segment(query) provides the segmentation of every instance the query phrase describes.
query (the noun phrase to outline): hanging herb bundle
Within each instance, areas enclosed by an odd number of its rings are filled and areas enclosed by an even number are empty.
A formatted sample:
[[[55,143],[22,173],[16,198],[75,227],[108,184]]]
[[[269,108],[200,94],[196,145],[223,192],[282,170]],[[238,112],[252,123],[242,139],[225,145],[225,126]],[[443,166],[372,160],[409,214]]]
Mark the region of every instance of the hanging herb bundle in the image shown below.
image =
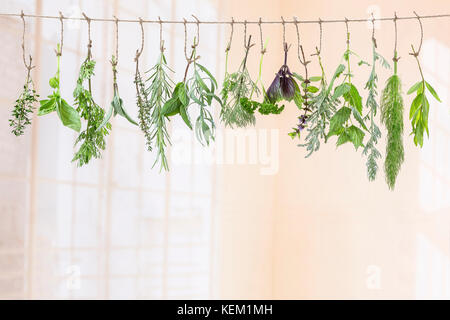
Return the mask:
[[[30,117],[33,113],[34,109],[33,104],[37,102],[39,97],[35,90],[33,81],[31,77],[32,63],[32,58],[30,54],[29,58],[29,62],[27,65],[25,58],[25,32],[26,28],[23,10],[21,16],[23,23],[22,48],[24,65],[27,70],[27,74],[26,79],[22,92],[19,97],[16,101],[12,113],[12,118],[8,120],[10,125],[13,129],[12,131],[17,137],[23,134],[26,126],[32,123]]]
[[[50,79],[49,82],[50,87],[53,88],[53,93],[49,95],[47,99],[40,100],[40,107],[38,111],[38,116],[46,115],[52,112],[56,111],[63,125],[74,130],[78,132],[81,130],[81,122],[79,113],[71,106],[61,97],[60,86],[60,62],[62,53],[64,28],[63,27],[63,18],[60,13],[61,33],[61,42],[57,46],[56,52],[57,60],[57,70],[55,76]]]
[[[381,132],[375,121],[375,117],[378,111],[379,106],[377,100],[377,92],[378,76],[376,70],[377,61],[383,67],[389,70],[390,66],[386,59],[377,52],[377,44],[374,35],[374,20],[372,20],[373,27],[372,32],[372,67],[371,72],[364,88],[368,90],[368,96],[366,101],[366,105],[369,111],[365,118],[370,120],[369,132],[370,136],[363,150],[363,155],[367,155],[367,160],[366,164],[368,177],[371,182],[375,179],[378,169],[377,161],[381,156],[381,154],[376,147],[378,141],[381,136]]]
[[[202,145],[208,145],[214,139],[215,131],[215,124],[211,112],[207,109],[212,105],[213,99],[222,104],[222,102],[215,92],[218,86],[216,79],[212,76],[211,72],[202,65],[198,63],[200,56],[196,56],[196,49],[198,45],[199,33],[199,26],[197,22],[197,37],[194,37],[194,42],[192,46],[192,51],[189,58],[186,51],[187,31],[185,22],[185,54],[187,62],[183,80],[176,85],[170,99],[164,105],[162,112],[163,116],[170,117],[179,114],[187,126],[192,130],[193,126],[188,112],[189,105],[197,105],[199,108],[199,114],[195,122],[195,131],[197,139]],[[192,76],[188,79],[189,68],[191,64],[193,65]]]
[[[161,51],[157,62],[153,68],[149,70],[150,76],[147,81],[150,83],[145,92],[138,90],[139,113],[140,125],[146,136],[148,149],[151,150],[154,142],[157,154],[153,167],[156,163],[160,163],[160,170],[169,170],[165,149],[170,143],[167,120],[162,111],[164,105],[170,97],[172,89],[173,83],[168,74],[169,71],[174,72],[168,67],[165,56],[163,44],[161,41]],[[138,75],[136,79],[140,82]]]
[[[127,113],[123,107],[123,100],[120,98],[117,81],[118,49],[118,20],[116,17],[116,54],[112,56],[111,61],[113,77],[113,99],[110,105],[110,107],[103,120],[99,127],[99,128],[103,128],[106,124],[107,125],[112,116],[116,116],[118,114],[128,120],[131,124],[138,125]]]
[[[238,71],[230,74],[226,71],[222,87],[221,94],[223,106],[221,112],[221,118],[225,125],[233,128],[234,126],[241,127],[245,127],[249,125],[254,125],[255,121],[254,110],[249,109],[248,103],[248,99],[252,91],[259,95],[259,89],[255,82],[252,80],[247,67],[247,62],[249,51],[253,44],[251,44],[251,36],[249,36],[248,41],[245,45],[245,55],[239,67]],[[241,102],[244,102],[245,108]]]
[[[81,65],[76,87],[73,93],[76,109],[83,119],[87,121],[86,129],[80,133],[75,142],[75,145],[81,144],[78,150],[71,161],[76,163],[80,167],[88,163],[93,158],[101,158],[101,151],[105,149],[106,145],[105,136],[108,135],[112,125],[109,122],[102,126],[102,123],[105,116],[105,112],[93,99],[91,79],[94,74],[94,70],[96,63],[92,58],[91,50],[92,46],[92,42],[90,36],[90,19],[84,15],[88,24],[88,51],[86,59]],[[87,82],[87,88],[84,87]]]
[[[360,146],[364,146],[363,141],[365,134],[363,130],[369,131],[362,117],[362,98],[354,84],[352,82],[353,75],[351,69],[350,57],[353,55],[357,57],[357,54],[350,50],[350,34],[348,30],[348,23],[346,23],[347,31],[347,48],[343,56],[343,60],[346,62],[347,66],[344,80],[342,84],[334,88],[333,99],[344,98],[344,105],[334,114],[330,120],[330,128],[326,139],[334,135],[338,136],[337,146],[350,142],[354,144],[356,151]],[[360,126],[352,125],[351,114],[359,125]],[[361,60],[360,60],[358,65],[369,64]],[[335,73],[340,70],[342,65],[339,65]]]
[[[417,63],[421,78],[421,79],[408,90],[407,94],[411,94],[415,93],[416,95],[410,107],[409,119],[411,120],[412,130],[412,135],[414,135],[414,141],[415,145],[423,146],[423,140],[424,132],[425,130],[429,138],[428,119],[430,103],[426,95],[427,89],[430,93],[437,101],[441,102],[440,98],[433,87],[425,80],[418,57],[421,49],[423,37],[423,28],[420,19],[414,11],[418,19],[421,30],[421,39],[419,48],[416,52],[413,45],[411,45],[412,51],[410,55],[414,56]]]
[[[386,156],[384,166],[387,184],[390,189],[394,189],[397,176],[399,172],[404,159],[403,134],[403,100],[401,90],[401,82],[397,72],[397,65],[400,58],[397,55],[397,32],[396,19],[394,19],[395,29],[395,37],[394,56],[393,60],[394,64],[394,74],[387,80],[386,85],[381,94],[381,119],[387,130],[387,135]]]
[[[264,94],[264,98],[262,102],[252,100],[253,94],[259,95],[259,90],[253,88],[249,96],[250,97],[241,97],[240,101],[242,108],[248,112],[248,113],[253,114],[257,111],[263,115],[276,114],[280,114],[284,109],[284,105],[279,106],[276,102],[270,102],[266,94],[265,95],[266,91],[262,82],[262,67],[264,55],[266,52],[267,41],[264,45],[263,40],[261,24],[261,18],[259,24],[261,43],[261,54],[259,64],[259,71],[257,79],[255,82],[256,88],[260,85]]]
[[[313,152],[319,151],[320,146],[320,142],[322,139],[326,143],[326,130],[329,125],[330,120],[332,116],[336,111],[337,106],[339,102],[337,98],[333,97],[332,91],[333,89],[335,80],[344,72],[345,66],[341,64],[335,72],[329,84],[327,82],[320,54],[320,50],[316,49],[316,53],[321,71],[321,76],[316,78],[320,81],[318,92],[312,99],[310,105],[311,113],[306,120],[304,117],[299,118],[300,123],[299,124],[290,135],[293,137],[297,136],[300,137],[300,133],[306,126],[308,133],[305,138],[305,143],[298,146],[306,147],[308,152],[305,157],[311,156]],[[315,80],[312,76],[311,80]]]

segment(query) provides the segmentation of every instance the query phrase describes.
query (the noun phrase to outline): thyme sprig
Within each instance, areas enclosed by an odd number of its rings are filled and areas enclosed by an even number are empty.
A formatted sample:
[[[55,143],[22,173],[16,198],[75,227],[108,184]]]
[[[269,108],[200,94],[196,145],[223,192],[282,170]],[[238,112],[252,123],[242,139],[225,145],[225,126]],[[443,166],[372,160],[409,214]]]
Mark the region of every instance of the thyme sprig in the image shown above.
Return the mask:
[[[378,169],[377,159],[381,158],[381,154],[378,150],[376,146],[381,135],[381,132],[375,121],[375,117],[377,114],[379,106],[377,100],[378,75],[376,69],[377,61],[383,67],[389,70],[390,66],[386,59],[377,52],[377,46],[375,38],[372,38],[372,69],[365,87],[368,91],[368,96],[366,102],[366,106],[369,110],[365,118],[370,121],[369,132],[370,136],[363,150],[363,155],[367,155],[367,161],[366,163],[368,179],[371,181],[375,180]]]
[[[248,42],[245,46],[245,54],[239,68],[236,72],[229,74],[227,70],[228,51],[226,57],[226,70],[221,92],[222,103],[221,118],[225,125],[231,127],[245,127],[250,125],[254,125],[256,119],[253,112],[247,107],[247,108],[241,104],[247,100],[241,98],[249,98],[252,93],[259,94],[259,89],[256,83],[252,80],[249,72],[247,68],[247,63],[249,51],[253,44],[251,44],[251,36],[248,37]]]
[[[105,114],[105,111],[94,101],[92,91],[92,85],[91,80],[94,73],[96,63],[92,58],[91,51],[92,41],[88,42],[88,53],[86,58],[80,68],[79,74],[76,87],[73,93],[76,109],[83,119],[87,121],[85,130],[80,133],[75,142],[75,145],[81,144],[78,150],[71,161],[76,163],[80,167],[88,163],[93,158],[101,158],[101,151],[105,149],[106,145],[105,138],[111,128],[111,124],[108,122],[102,126]],[[87,81],[87,88],[85,86]]]
[[[33,81],[31,77],[31,67],[27,69],[27,73],[26,80],[21,93],[19,97],[15,102],[12,113],[11,119],[9,119],[9,123],[12,128],[12,132],[17,136],[23,135],[26,126],[31,124],[31,117],[33,113],[34,109],[34,103],[38,102],[39,95],[36,92]],[[30,67],[31,65],[31,56],[30,58]]]

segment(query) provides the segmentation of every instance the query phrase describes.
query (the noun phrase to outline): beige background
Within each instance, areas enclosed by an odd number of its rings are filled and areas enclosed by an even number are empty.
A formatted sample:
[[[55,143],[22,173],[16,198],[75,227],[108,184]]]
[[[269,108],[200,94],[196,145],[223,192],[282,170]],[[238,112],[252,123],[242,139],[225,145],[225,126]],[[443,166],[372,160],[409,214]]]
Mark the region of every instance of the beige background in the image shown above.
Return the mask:
[[[309,159],[304,159],[305,152],[286,135],[296,122],[297,108],[290,104],[279,117],[258,118],[257,129],[279,129],[279,170],[276,175],[262,176],[258,165],[195,165],[200,150],[192,138],[192,164],[174,166],[168,175],[150,171],[152,156],[145,153],[143,139],[139,132],[120,120],[114,120],[114,128],[103,159],[79,170],[70,165],[73,135],[59,125],[55,117],[42,118],[19,140],[10,135],[7,121],[11,105],[23,80],[19,41],[21,26],[17,18],[0,18],[1,36],[8,45],[1,57],[1,68],[10,77],[2,82],[1,162],[0,185],[0,298],[261,298],[265,299],[364,298],[450,298],[450,215],[449,80],[450,19],[424,20],[424,44],[421,57],[426,75],[441,96],[443,103],[430,105],[430,137],[422,150],[415,147],[408,135],[410,128],[405,112],[405,160],[394,192],[388,191],[381,169],[376,182],[368,183],[365,171],[365,159],[349,145],[336,149],[332,141]],[[371,9],[382,16],[400,15],[450,13],[448,1],[246,1],[60,1],[42,0],[38,1],[3,1],[1,12],[20,11],[54,14],[79,8],[90,16],[155,17],[180,19],[194,13],[201,19],[276,19],[296,16],[300,19],[356,18],[369,16]],[[44,21],[38,24],[28,21],[33,31],[28,37],[38,67],[34,75],[42,96],[48,93],[47,80],[54,72],[55,62],[53,49],[58,38],[58,21]],[[99,62],[96,74],[99,102],[106,106],[111,94],[109,57],[112,51],[112,24],[94,25],[94,54]],[[134,94],[132,86],[133,56],[140,36],[137,25],[121,26],[120,80],[121,92],[134,115]],[[66,29],[63,65],[64,94],[70,96],[79,65],[85,54],[85,24]],[[399,69],[405,92],[419,77],[415,62],[408,54],[411,45],[419,42],[418,21],[399,21]],[[229,33],[229,26],[201,28],[200,48],[203,62],[216,74],[223,74],[223,52]],[[324,24],[322,51],[328,77],[339,63],[345,47],[345,24]],[[282,29],[280,25],[263,25],[264,38],[269,39],[262,79],[267,87],[282,62]],[[177,72],[183,68],[183,26],[171,26],[164,29],[170,61]],[[371,28],[365,23],[351,23],[351,47],[366,60],[371,60]],[[393,48],[393,22],[381,22],[376,32],[380,53],[390,60]],[[146,26],[147,38],[144,65],[149,68],[156,58],[158,26]],[[241,26],[235,28],[230,59],[230,69],[235,69],[242,58],[243,31]],[[318,44],[318,25],[300,25],[300,34],[307,54]],[[302,71],[296,57],[296,36],[294,26],[288,24],[286,38],[293,45],[289,57],[290,69]],[[249,68],[256,76],[259,59],[259,30],[253,25],[248,27],[257,44],[250,54]],[[370,70],[362,67],[355,80],[359,87],[363,87]],[[380,74],[380,88],[390,74],[383,70]],[[318,73],[317,62],[312,58],[311,73]],[[405,96],[405,110],[409,109],[411,98]],[[172,129],[182,128],[182,122],[173,122]],[[69,287],[71,283],[80,284],[80,288]],[[379,148],[384,152],[384,137]]]

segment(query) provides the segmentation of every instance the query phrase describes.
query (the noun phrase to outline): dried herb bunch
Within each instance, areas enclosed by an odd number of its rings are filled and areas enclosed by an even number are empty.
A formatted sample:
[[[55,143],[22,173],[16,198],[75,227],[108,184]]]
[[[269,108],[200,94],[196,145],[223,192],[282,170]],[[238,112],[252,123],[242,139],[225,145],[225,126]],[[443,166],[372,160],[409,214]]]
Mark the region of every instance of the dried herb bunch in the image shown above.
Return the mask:
[[[52,89],[53,87],[53,93],[49,95],[47,99],[40,100],[40,107],[38,111],[38,116],[46,115],[52,112],[56,111],[63,125],[74,130],[78,132],[81,130],[81,122],[79,113],[71,106],[61,97],[60,86],[60,61],[62,52],[60,44],[58,44],[56,52],[57,58],[57,71],[54,77],[49,80],[49,84]]]
[[[254,113],[249,110],[248,107],[244,107],[241,102],[246,101],[244,98],[248,98],[252,92],[259,94],[259,89],[255,82],[252,80],[247,67],[247,63],[249,51],[253,44],[251,44],[251,36],[249,36],[248,41],[245,46],[245,55],[237,72],[229,74],[226,70],[221,92],[222,103],[221,118],[225,125],[231,127],[245,127],[249,125],[254,125],[256,119]]]
[[[376,66],[378,62],[383,68],[389,69],[390,66],[386,59],[377,52],[377,44],[373,34],[372,37],[372,69],[365,87],[368,91],[368,96],[366,102],[366,107],[369,109],[368,113],[364,118],[370,121],[369,132],[370,136],[363,150],[363,155],[367,155],[367,161],[366,163],[368,179],[371,181],[375,180],[378,169],[378,165],[377,161],[381,156],[381,155],[376,146],[381,135],[381,131],[375,122],[375,118],[377,114],[379,106],[377,100],[378,74],[377,76]]]
[[[307,134],[305,138],[305,143],[299,145],[299,146],[306,147],[307,153],[306,157],[311,156],[313,152],[319,151],[321,140],[326,142],[326,131],[329,125],[331,117],[336,111],[338,104],[338,99],[333,97],[332,91],[334,87],[334,83],[338,77],[342,74],[345,69],[345,65],[340,65],[335,72],[329,84],[327,82],[320,54],[320,50],[316,47],[316,54],[321,71],[321,77],[311,77],[310,81],[318,79],[320,83],[317,94],[312,98],[309,105],[311,112],[307,119],[298,119],[306,121],[304,123],[300,122],[298,127],[294,129],[290,136],[300,136],[300,131],[307,127]]]
[[[387,135],[386,156],[384,166],[387,183],[390,189],[394,189],[397,176],[399,172],[404,159],[403,134],[403,99],[401,93],[401,82],[399,77],[397,74],[397,66],[399,58],[397,56],[397,51],[395,51],[393,60],[394,62],[394,74],[387,80],[386,85],[381,94],[381,119],[387,130]]]
[[[81,65],[76,87],[73,93],[76,109],[83,119],[87,121],[85,130],[80,133],[75,142],[75,145],[81,144],[78,150],[73,157],[72,161],[77,163],[80,167],[88,163],[93,158],[101,158],[101,151],[105,149],[106,145],[105,138],[111,128],[111,124],[108,122],[103,125],[105,115],[105,111],[94,101],[92,91],[92,85],[91,81],[94,71],[96,63],[92,58],[91,50],[92,46],[92,42],[89,35],[87,57]],[[88,20],[88,29],[90,32],[90,20]],[[85,86],[87,83],[87,89]]]
[[[428,122],[429,108],[430,106],[429,101],[426,95],[427,89],[433,97],[439,102],[441,101],[437,93],[433,87],[426,81],[425,81],[420,62],[418,58],[419,52],[416,52],[412,45],[412,54],[416,59],[421,78],[422,79],[415,84],[408,90],[407,94],[411,94],[415,93],[416,95],[414,99],[411,104],[409,118],[411,120],[412,130],[411,135],[414,135],[414,141],[415,145],[423,146],[423,141],[424,131],[426,131],[428,138],[429,136]]]
[[[333,99],[337,99],[343,97],[344,103],[342,107],[338,110],[335,113],[330,120],[330,127],[327,135],[327,139],[332,136],[336,135],[338,138],[336,145],[339,146],[345,143],[350,142],[354,144],[356,151],[360,146],[364,146],[363,141],[365,134],[363,130],[367,131],[368,129],[362,117],[362,98],[352,81],[353,74],[351,68],[351,63],[350,59],[352,55],[358,57],[357,54],[350,50],[350,34],[348,31],[348,24],[346,24],[347,28],[347,48],[343,55],[343,59],[347,66],[344,75],[344,79],[343,83],[335,87],[333,95]],[[343,64],[340,64],[335,73],[338,73],[343,68]],[[353,115],[353,119],[360,125],[358,126],[353,124],[351,120],[351,115]],[[357,65],[369,64],[367,62],[360,60]]]
[[[33,81],[31,77],[31,55],[30,57],[30,68],[27,67],[27,73],[26,80],[22,92],[19,97],[16,101],[12,113],[12,118],[8,120],[10,125],[13,129],[12,128],[12,132],[17,136],[23,135],[26,126],[31,124],[31,117],[33,113],[34,109],[33,105],[38,101],[39,96],[35,90]]]

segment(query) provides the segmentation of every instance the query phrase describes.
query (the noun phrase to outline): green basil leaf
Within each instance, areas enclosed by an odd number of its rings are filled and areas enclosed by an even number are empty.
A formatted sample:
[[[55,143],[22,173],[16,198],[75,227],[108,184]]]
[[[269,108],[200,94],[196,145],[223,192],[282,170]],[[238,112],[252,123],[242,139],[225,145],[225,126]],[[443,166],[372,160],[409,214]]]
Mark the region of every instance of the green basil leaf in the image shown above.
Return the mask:
[[[170,99],[166,101],[161,110],[161,115],[165,116],[167,117],[172,116],[178,113],[181,103],[178,99],[179,98],[170,98]]]
[[[81,127],[81,122],[80,117],[77,111],[67,103],[64,99],[60,99],[57,103],[56,109],[57,113],[63,124],[64,125],[78,132],[80,131]]]
[[[56,99],[54,98],[50,98],[52,99],[45,100],[41,100],[40,102],[40,106],[38,112],[38,116],[46,115],[47,114],[52,112],[56,110]]]
[[[186,107],[184,104],[181,104],[179,108],[179,111],[181,116],[183,120],[190,129],[192,130],[192,125],[189,116],[187,112]]]

